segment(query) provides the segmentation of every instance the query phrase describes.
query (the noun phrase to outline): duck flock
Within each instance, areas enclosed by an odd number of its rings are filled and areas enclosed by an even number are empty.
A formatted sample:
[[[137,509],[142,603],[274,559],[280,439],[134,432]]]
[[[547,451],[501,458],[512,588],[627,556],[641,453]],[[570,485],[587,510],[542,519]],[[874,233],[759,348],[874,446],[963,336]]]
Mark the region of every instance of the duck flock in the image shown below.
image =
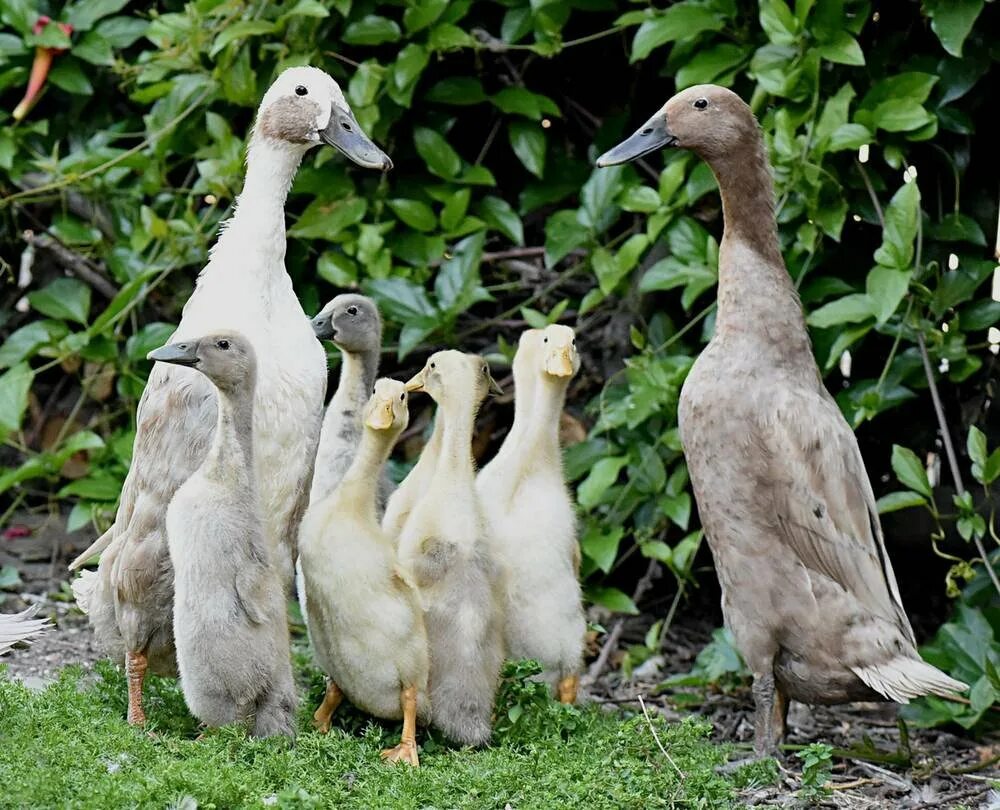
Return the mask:
[[[558,428],[567,388],[580,366],[573,329],[560,323],[522,333],[514,359],[515,413],[510,431],[494,459],[477,473],[471,447],[477,410],[497,386],[483,357],[454,350],[437,351],[408,382],[377,377],[383,328],[375,302],[358,294],[339,295],[310,321],[302,310],[285,269],[285,199],[303,155],[319,143],[332,145],[361,167],[388,171],[392,162],[360,129],[336,81],[319,69],[298,66],[282,73],[263,97],[249,142],[245,186],[168,344],[149,353],[155,364],[139,404],[132,462],[113,526],[70,566],[77,570],[100,554],[98,568],[82,570],[72,587],[100,642],[126,665],[129,723],[144,724],[142,693],[146,671],[178,675],[190,711],[207,726],[246,722],[254,736],[293,735],[298,702],[290,661],[286,600],[295,582],[316,660],[329,679],[313,725],[326,733],[343,698],[376,717],[403,721],[401,742],[382,757],[418,766],[417,724],[434,726],[460,745],[487,744],[501,664],[506,657],[537,659],[556,699],[576,702],[585,633],[575,512],[562,467]],[[633,135],[598,159],[598,167],[623,163],[668,146],[690,149],[708,162],[720,183],[725,221],[715,334],[688,376],[680,401],[681,434],[699,511],[722,587],[724,616],[754,677],[756,755],[772,754],[783,736],[789,699],[818,703],[954,694],[967,688],[920,659],[886,550],[868,477],[854,435],[820,380],[796,293],[780,256],[769,162],[757,122],[748,106],[727,89],[705,85],[682,90]],[[433,432],[409,475],[394,489],[384,468],[408,420],[409,397],[426,393],[437,405]],[[324,415],[327,368],[323,340],[332,340],[343,356],[338,387]]]

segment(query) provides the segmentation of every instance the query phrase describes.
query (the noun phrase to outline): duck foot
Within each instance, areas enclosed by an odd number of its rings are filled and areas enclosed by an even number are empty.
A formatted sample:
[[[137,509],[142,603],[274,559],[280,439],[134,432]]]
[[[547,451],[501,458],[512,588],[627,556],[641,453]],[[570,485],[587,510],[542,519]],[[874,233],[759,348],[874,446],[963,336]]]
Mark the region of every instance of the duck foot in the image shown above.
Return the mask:
[[[573,675],[567,676],[560,680],[557,687],[557,691],[558,699],[561,703],[571,705],[576,703],[579,684],[579,675]]]
[[[396,747],[383,750],[380,755],[382,760],[393,763],[402,762],[414,767],[419,767],[418,748],[414,741],[403,740]]]
[[[143,652],[127,651],[125,665],[128,688],[128,701],[127,722],[133,726],[143,726],[147,722],[142,703],[142,695],[144,679],[148,665],[147,655]]]
[[[327,734],[331,728],[333,715],[343,699],[343,693],[332,679],[328,679],[325,694],[322,702],[313,715],[313,727],[322,734]]]

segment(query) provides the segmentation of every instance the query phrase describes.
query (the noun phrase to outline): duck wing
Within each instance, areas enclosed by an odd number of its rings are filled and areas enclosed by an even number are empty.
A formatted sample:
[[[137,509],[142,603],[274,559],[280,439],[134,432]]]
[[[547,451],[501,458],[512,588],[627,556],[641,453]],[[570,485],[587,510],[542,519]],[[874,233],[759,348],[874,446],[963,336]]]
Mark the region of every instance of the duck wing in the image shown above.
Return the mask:
[[[27,642],[48,630],[52,625],[47,618],[37,619],[32,618],[37,610],[37,606],[33,606],[18,614],[0,614],[0,655],[4,655],[17,643],[21,641]]]
[[[804,567],[836,582],[872,614],[898,625],[912,644],[915,640],[904,611],[895,578],[886,550],[873,493],[855,435],[832,398],[817,379],[817,390],[792,389],[779,391],[773,421],[757,430],[752,439],[764,462],[761,472],[761,490],[772,504],[780,538],[789,551],[795,554]]]

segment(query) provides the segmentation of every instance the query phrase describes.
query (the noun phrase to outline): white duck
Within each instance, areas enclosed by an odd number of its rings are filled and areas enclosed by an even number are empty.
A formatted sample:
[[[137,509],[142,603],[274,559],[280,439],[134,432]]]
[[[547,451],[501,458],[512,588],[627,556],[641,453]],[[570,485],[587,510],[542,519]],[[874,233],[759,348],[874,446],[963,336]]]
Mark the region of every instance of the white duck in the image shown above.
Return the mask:
[[[573,329],[554,323],[543,330],[533,329],[522,334],[513,365],[516,398],[514,424],[496,457],[477,476],[476,486],[492,530],[496,556],[507,570],[508,584],[504,594],[503,621],[508,657],[537,659],[562,702],[573,703],[576,698],[586,627],[578,574],[580,561],[575,510],[564,478],[558,432],[568,384],[580,367]]]
[[[267,541],[288,581],[291,577],[297,526],[306,504],[321,418],[326,378],[325,356],[296,297],[283,263],[286,249],[284,203],[303,155],[315,145],[328,142],[363,167],[386,170],[392,163],[361,131],[337,83],[321,69],[297,66],[282,73],[263,97],[248,147],[246,179],[232,218],[224,224],[171,341],[189,339],[208,332],[233,331],[245,333],[260,360],[254,407],[254,453]],[[71,565],[74,569],[105,547],[97,572],[77,581],[74,589],[91,608],[91,621],[99,641],[125,655],[129,689],[129,722],[143,724],[142,685],[147,666],[170,672],[175,668],[171,623],[172,581],[164,524],[168,504],[176,491],[205,458],[215,429],[216,397],[210,381],[193,370],[162,365],[154,368],[139,404],[133,458],[113,527]]]
[[[501,570],[493,557],[489,529],[475,487],[475,473],[471,444],[476,412],[489,391],[498,389],[483,358],[454,351],[440,351],[430,357],[423,370],[406,384],[409,391],[426,391],[437,403],[441,434],[437,461],[427,490],[411,512],[398,542],[399,571],[407,582],[416,585],[424,611],[431,659],[430,692],[432,722],[452,739],[467,745],[484,745],[491,737],[491,718],[503,655],[502,629],[500,623],[500,594],[505,582]]]
[[[300,555],[311,639],[319,663],[329,677],[325,699],[313,717],[317,728],[325,733],[344,693],[360,709],[385,719],[404,719],[402,739],[398,747],[382,752],[385,759],[419,765],[415,734],[416,719],[427,715],[428,645],[422,610],[415,590],[397,575],[394,540],[380,529],[377,514],[377,482],[394,444],[409,419],[404,383],[380,378],[364,411],[364,433],[350,468],[332,494],[309,505],[300,530]]]

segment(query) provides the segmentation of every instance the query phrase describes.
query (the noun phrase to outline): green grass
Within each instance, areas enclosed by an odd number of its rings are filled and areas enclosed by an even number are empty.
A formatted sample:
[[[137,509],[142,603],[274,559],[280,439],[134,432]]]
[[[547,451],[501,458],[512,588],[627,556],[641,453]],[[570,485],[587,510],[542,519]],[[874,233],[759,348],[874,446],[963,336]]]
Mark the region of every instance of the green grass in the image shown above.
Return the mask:
[[[641,716],[604,712],[594,707],[578,710],[538,700],[537,692],[515,672],[502,691],[498,710],[515,718],[492,748],[477,751],[452,748],[420,730],[421,769],[382,764],[378,751],[398,741],[399,724],[379,724],[350,709],[339,711],[328,737],[312,731],[308,721],[323,686],[319,675],[298,659],[303,697],[296,743],[250,740],[243,729],[231,727],[211,731],[199,742],[197,722],[189,715],[175,681],[150,678],[146,703],[150,735],[125,724],[125,686],[122,674],[109,664],[99,666],[96,675],[86,676],[72,667],[43,692],[32,692],[15,682],[0,679],[0,807],[63,808],[155,807],[212,808],[253,807],[424,808],[590,808],[725,807],[736,804],[734,782],[714,772],[727,750],[708,741],[710,726],[692,720],[672,725],[657,717],[651,722],[683,778],[658,748],[649,723]]]

